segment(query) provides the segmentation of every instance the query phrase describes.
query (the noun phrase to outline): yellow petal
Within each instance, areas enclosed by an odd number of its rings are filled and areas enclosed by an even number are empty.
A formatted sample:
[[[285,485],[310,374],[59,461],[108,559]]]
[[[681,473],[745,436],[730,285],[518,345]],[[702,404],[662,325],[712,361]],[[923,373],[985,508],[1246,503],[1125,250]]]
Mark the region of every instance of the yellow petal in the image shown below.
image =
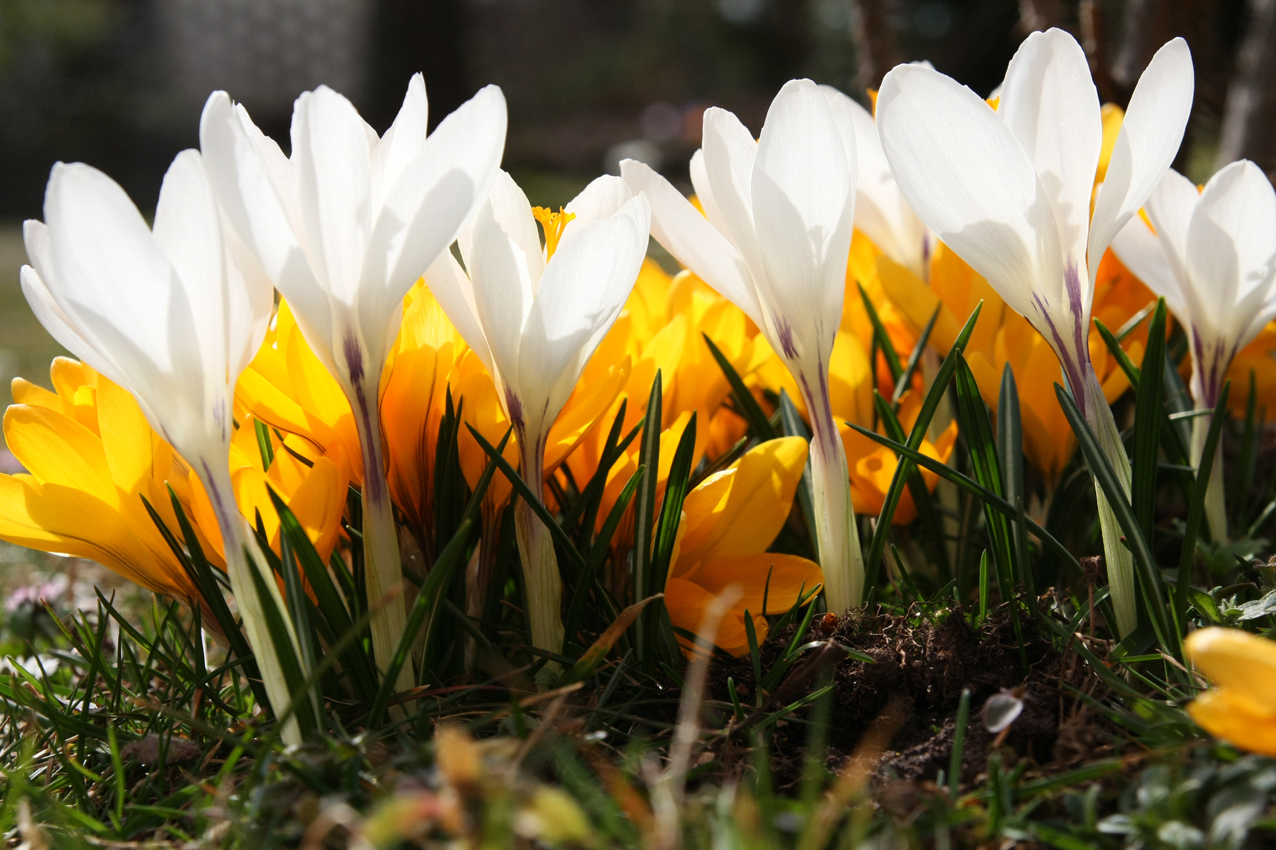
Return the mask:
[[[664,602],[672,624],[676,627],[694,634],[699,632],[703,624],[705,611],[716,597],[698,585],[681,579],[671,578],[666,582]],[[734,607],[722,618],[713,644],[733,655],[739,656],[748,652],[747,636],[743,622],[742,608]],[[679,642],[689,656],[693,643],[679,635]],[[764,639],[765,631],[757,635],[759,640]]]
[[[79,423],[46,408],[13,405],[8,408],[4,417],[4,430],[8,446],[14,455],[41,484],[55,484],[82,490],[110,505],[118,505],[118,496],[100,438]]]
[[[682,557],[703,561],[747,555],[763,551],[773,542],[788,516],[807,457],[807,442],[795,436],[766,441],[748,452],[728,470],[711,477],[687,495],[683,509],[688,517],[689,527],[683,543]],[[729,488],[723,498],[721,489],[723,479],[729,479]]]
[[[823,579],[819,564],[799,556],[779,553],[758,552],[753,554],[704,562],[688,573],[681,576],[682,580],[693,582],[715,596],[735,584],[744,592],[736,607],[756,615],[773,615],[785,613],[797,602],[800,594],[810,594],[822,584]]]
[[[1268,756],[1276,757],[1276,721],[1271,716],[1252,713],[1250,701],[1230,689],[1225,688],[1202,693],[1187,707],[1187,711],[1194,721],[1213,736],[1227,741],[1242,749]]]
[[[941,303],[937,293],[910,270],[882,254],[877,259],[877,274],[884,292],[919,331],[927,325]],[[946,354],[955,342],[965,318],[960,319],[944,304],[930,336],[930,341],[941,354]]]
[[[344,474],[335,463],[327,458],[319,458],[288,500],[288,506],[304,529],[323,561],[327,562],[336,543],[345,504]]]
[[[1184,640],[1185,655],[1195,667],[1217,685],[1233,693],[1234,698],[1246,702],[1254,714],[1266,717],[1276,717],[1276,642],[1238,629],[1211,627],[1194,632]]]

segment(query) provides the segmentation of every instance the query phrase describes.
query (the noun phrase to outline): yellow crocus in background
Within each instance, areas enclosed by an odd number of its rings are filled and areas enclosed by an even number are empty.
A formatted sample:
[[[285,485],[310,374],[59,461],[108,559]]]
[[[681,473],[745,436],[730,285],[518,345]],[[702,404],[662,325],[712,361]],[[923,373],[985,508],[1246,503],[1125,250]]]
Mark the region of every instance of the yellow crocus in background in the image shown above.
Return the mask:
[[[141,501],[145,496],[179,540],[182,535],[165,484],[171,483],[189,517],[192,490],[203,490],[183,460],[151,428],[131,395],[84,364],[59,356],[51,366],[55,393],[19,378],[13,381],[14,404],[4,414],[6,444],[28,472],[0,477],[0,539],[37,550],[91,559],[149,590],[188,603],[202,598],[162,536]],[[220,550],[209,542],[220,539],[214,518],[211,527],[196,523],[196,532],[210,560],[222,568]],[[216,618],[205,616],[204,625],[216,628]]]
[[[1236,629],[1210,627],[1194,632],[1184,640],[1184,654],[1197,670],[1214,683],[1215,687],[1200,694],[1187,708],[1188,715],[1206,731],[1243,749],[1276,758],[1276,642]]]
[[[760,443],[727,469],[710,476],[691,491],[684,500],[682,520],[665,587],[665,603],[674,626],[693,633],[700,627],[706,607],[729,586],[738,585],[744,592],[719,624],[716,645],[737,657],[749,652],[744,620],[747,613],[752,619],[759,643],[765,639],[768,626],[764,616],[784,613],[804,594],[811,594],[822,585],[823,575],[817,563],[798,556],[766,551],[787,520],[808,455],[807,441],[795,436]],[[691,650],[686,640],[681,639],[685,651]]]
[[[142,500],[148,501],[177,540],[183,536],[167,490],[171,485],[208,561],[224,570],[223,541],[212,506],[203,487],[184,459],[151,429],[132,396],[87,365],[65,358],[56,358],[51,369],[54,393],[22,379],[15,379],[12,391],[17,402],[5,413],[6,442],[28,473],[0,476],[0,539],[35,549],[93,559],[144,588],[189,604],[203,599],[150,517]],[[279,552],[280,520],[264,488],[269,485],[292,511],[325,561],[331,553],[339,534],[348,464],[339,444],[327,456],[314,454],[300,441],[288,446],[273,434],[274,463],[264,469],[253,420],[243,422],[232,439],[229,458],[230,476],[240,513],[255,527],[258,515],[274,550]],[[203,625],[216,631],[219,623],[205,607]]]

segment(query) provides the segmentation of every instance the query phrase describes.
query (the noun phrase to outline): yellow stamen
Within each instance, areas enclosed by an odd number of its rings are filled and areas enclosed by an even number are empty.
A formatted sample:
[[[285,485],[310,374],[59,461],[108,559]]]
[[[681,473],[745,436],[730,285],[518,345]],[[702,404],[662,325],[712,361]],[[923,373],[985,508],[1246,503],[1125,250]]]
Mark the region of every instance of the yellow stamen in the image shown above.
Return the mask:
[[[557,214],[548,208],[538,206],[533,208],[533,216],[541,225],[545,238],[546,258],[547,262],[553,256],[567,224],[576,217],[574,213],[566,212],[561,206]]]

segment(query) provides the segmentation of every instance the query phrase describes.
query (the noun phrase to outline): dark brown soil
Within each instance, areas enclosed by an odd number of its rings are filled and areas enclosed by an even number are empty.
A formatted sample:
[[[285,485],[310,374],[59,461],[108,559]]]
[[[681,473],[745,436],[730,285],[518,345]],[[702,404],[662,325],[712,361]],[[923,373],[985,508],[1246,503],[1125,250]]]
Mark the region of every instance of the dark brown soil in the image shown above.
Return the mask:
[[[941,770],[948,771],[959,703],[963,689],[971,690],[971,705],[962,763],[962,782],[971,784],[985,769],[995,743],[1005,765],[1027,757],[1040,766],[1062,767],[1095,756],[1094,749],[1106,739],[1098,720],[1061,685],[1062,681],[1101,699],[1099,688],[1083,665],[1071,663],[1039,636],[1031,619],[1022,616],[1023,652],[1004,606],[975,631],[959,608],[944,614],[939,622],[882,613],[844,616],[836,622],[815,621],[802,642],[826,640],[857,650],[875,659],[869,664],[829,650],[810,649],[769,697],[768,713],[797,700],[821,684],[815,657],[822,652],[834,670],[834,691],[828,735],[828,768],[836,772],[855,750],[865,732],[895,694],[910,711],[878,765],[878,781],[933,782]],[[810,724],[783,720],[773,728],[771,757],[777,790],[791,789],[801,778]],[[1012,690],[1024,700],[1024,709],[999,742],[984,726],[981,712],[987,699],[1003,690]],[[743,702],[753,703],[754,675],[748,657],[715,666],[710,676],[711,699],[728,700],[726,678],[733,677]],[[792,641],[794,626],[772,635],[760,649],[764,675]],[[809,718],[809,708],[796,716]]]

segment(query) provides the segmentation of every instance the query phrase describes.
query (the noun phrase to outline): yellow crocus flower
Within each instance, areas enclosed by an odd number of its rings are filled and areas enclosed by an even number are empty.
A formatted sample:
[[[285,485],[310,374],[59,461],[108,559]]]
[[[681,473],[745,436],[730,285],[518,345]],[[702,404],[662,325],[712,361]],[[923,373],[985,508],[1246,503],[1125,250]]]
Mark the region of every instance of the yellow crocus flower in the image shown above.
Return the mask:
[[[1196,723],[1212,735],[1249,751],[1276,758],[1276,642],[1236,629],[1210,627],[1191,633],[1184,642],[1184,651],[1188,660],[1216,686],[1202,693],[1187,707],[1188,713]]]
[[[0,475],[0,539],[29,548],[91,559],[149,590],[187,602],[201,597],[153,522],[142,501],[144,496],[179,540],[181,533],[165,484],[171,483],[189,517],[191,494],[203,488],[182,459],[152,431],[132,395],[82,363],[59,356],[50,367],[56,393],[15,378],[12,391],[17,403],[9,407],[3,419],[8,448],[29,472],[15,475]],[[208,541],[219,538],[215,518],[210,525],[196,522],[196,532],[210,560],[222,567],[220,553]],[[215,628],[216,619],[206,615],[204,623]]]
[[[5,414],[5,433],[11,450],[30,472],[0,478],[0,538],[32,548],[93,559],[147,589],[188,603],[201,597],[146,511],[142,498],[150,502],[175,538],[183,539],[166,487],[172,486],[208,560],[224,570],[223,543],[214,511],[202,485],[184,460],[151,429],[131,395],[87,365],[65,358],[56,358],[51,369],[55,393],[17,378],[12,389],[17,402]],[[325,561],[337,542],[348,471],[342,448],[335,446],[331,457],[305,455],[311,449],[301,440],[287,446],[272,434],[275,460],[265,471],[252,419],[243,422],[232,439],[229,461],[239,511],[254,525],[258,514],[275,551],[279,551],[280,521],[264,489],[269,484],[292,510]],[[206,609],[203,624],[215,630],[218,623]]]
[[[286,301],[281,300],[272,326],[262,346],[238,380],[235,397],[236,418],[241,420],[248,414],[278,430],[304,438],[322,452],[339,443],[349,460],[352,486],[361,486],[363,475],[362,454],[352,411],[340,387],[305,341]]]
[[[744,621],[746,610],[752,618],[758,642],[765,640],[768,626],[764,616],[784,613],[796,602],[800,593],[810,594],[823,584],[823,576],[818,564],[802,557],[766,551],[787,520],[807,458],[807,441],[793,436],[769,441],[753,448],[729,468],[711,476],[694,488],[684,500],[682,521],[665,588],[665,604],[673,625],[693,633],[700,628],[704,612],[713,599],[733,584],[744,591],[718,627],[716,645],[737,657],[749,652]],[[684,652],[691,649],[683,639]]]

